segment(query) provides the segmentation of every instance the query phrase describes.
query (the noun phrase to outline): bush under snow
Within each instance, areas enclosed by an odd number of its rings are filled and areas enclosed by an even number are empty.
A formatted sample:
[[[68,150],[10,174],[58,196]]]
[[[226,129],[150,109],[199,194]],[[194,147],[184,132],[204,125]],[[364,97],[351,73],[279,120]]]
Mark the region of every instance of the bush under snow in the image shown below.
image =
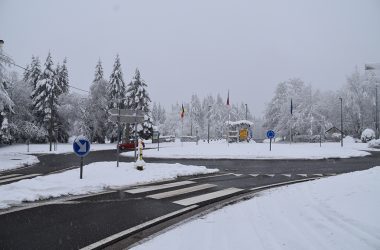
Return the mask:
[[[361,137],[362,142],[366,143],[367,142],[371,141],[371,140],[375,139],[375,134],[374,130],[368,128],[366,129],[362,132]]]
[[[380,139],[376,139],[378,140],[372,140],[368,143],[368,147],[371,148],[379,148],[380,150]]]

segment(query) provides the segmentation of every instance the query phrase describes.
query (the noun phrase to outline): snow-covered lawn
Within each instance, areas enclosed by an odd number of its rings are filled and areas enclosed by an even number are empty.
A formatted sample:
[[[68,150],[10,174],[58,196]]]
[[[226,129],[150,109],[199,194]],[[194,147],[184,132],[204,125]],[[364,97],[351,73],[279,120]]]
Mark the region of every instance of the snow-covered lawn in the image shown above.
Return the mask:
[[[26,144],[16,144],[9,146],[4,146],[0,147],[0,172],[6,170],[22,167],[25,165],[30,165],[38,162],[38,158],[30,154],[57,154],[73,152],[73,148],[72,143],[67,143],[63,144],[57,144],[57,151],[49,151],[49,144],[30,144],[28,153]],[[91,151],[111,149],[116,149],[116,144],[91,144]]]
[[[167,250],[176,249],[216,249],[220,250],[229,249],[288,249],[292,250],[297,249],[380,249],[380,197],[378,193],[380,189],[380,166],[369,170],[341,175],[304,183],[296,184],[264,191],[250,200],[229,206],[182,225],[138,246],[133,250],[144,249],[163,249]]]
[[[167,164],[147,163],[143,171],[139,171],[134,167],[134,163],[121,163],[117,169],[116,162],[97,162],[84,166],[83,175],[83,179],[79,179],[79,169],[70,170],[60,173],[37,177],[23,180],[9,184],[0,186],[0,208],[6,208],[12,205],[20,204],[23,201],[32,201],[67,195],[78,195],[92,193],[101,192],[108,188],[115,188],[159,181],[170,180],[181,176],[212,173],[220,171],[217,169],[208,169],[202,166],[196,166],[176,164]]]
[[[201,141],[197,146],[195,142],[186,142],[164,143],[160,144],[160,152],[155,149],[149,150],[144,150],[144,157],[169,158],[178,158],[229,159],[312,159],[335,158],[339,158],[360,157],[369,155],[371,154],[362,150],[368,150],[368,145],[363,143],[346,143],[342,149],[340,143],[322,143],[322,147],[317,143],[295,143],[291,144],[279,143],[272,143],[272,151],[269,150],[269,144],[265,143],[232,143],[228,144],[224,141],[214,141],[209,143]],[[132,156],[134,152],[126,152],[121,155]],[[157,146],[155,143],[150,146]]]

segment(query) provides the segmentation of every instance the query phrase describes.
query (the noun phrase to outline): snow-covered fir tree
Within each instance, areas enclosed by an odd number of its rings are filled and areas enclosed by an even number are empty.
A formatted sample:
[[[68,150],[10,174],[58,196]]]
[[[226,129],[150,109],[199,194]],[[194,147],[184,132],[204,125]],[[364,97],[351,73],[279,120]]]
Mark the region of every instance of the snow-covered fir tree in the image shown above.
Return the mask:
[[[41,73],[41,69],[40,62],[38,57],[32,56],[32,61],[30,65],[28,65],[24,73],[24,78],[23,80],[31,85],[33,90],[34,88],[35,90],[36,85]]]
[[[45,64],[44,63],[45,69],[41,74],[38,80],[34,90],[32,92],[32,102],[34,111],[36,115],[36,119],[38,123],[44,126],[49,132],[49,137],[53,140],[66,141],[68,137],[67,133],[61,130],[62,126],[60,126],[61,122],[58,116],[58,97],[67,90],[61,87],[65,85],[59,81],[62,80],[57,72],[61,71],[60,70],[60,66],[58,69],[54,69],[54,67],[50,52],[49,51]],[[59,129],[54,133],[51,129]],[[55,138],[54,140],[53,135]]]
[[[126,98],[126,89],[122,71],[121,66],[119,55],[117,55],[114,64],[113,68],[107,88],[108,109],[117,108],[121,108],[121,109],[125,108]],[[107,121],[107,137],[113,142],[117,140],[118,126],[116,122]]]
[[[126,90],[125,83],[123,79],[123,75],[122,71],[121,66],[119,55],[117,55],[114,63],[113,70],[111,74],[107,90],[109,102],[109,108],[118,108],[119,103],[120,104],[120,108],[125,108]]]
[[[140,110],[144,112],[145,116],[143,124],[138,125],[138,132],[141,138],[147,139],[151,137],[153,133],[153,127],[151,115],[149,106],[151,101],[149,95],[147,91],[147,85],[141,77],[140,72],[136,68],[135,75],[132,80],[127,87],[127,108],[134,110]]]

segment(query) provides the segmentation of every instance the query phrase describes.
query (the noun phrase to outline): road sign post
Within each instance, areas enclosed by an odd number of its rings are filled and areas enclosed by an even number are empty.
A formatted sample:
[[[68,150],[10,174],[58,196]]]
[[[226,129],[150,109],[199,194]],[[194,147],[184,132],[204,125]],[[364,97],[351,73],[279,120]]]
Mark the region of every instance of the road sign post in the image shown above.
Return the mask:
[[[271,146],[272,140],[275,136],[275,132],[272,130],[268,130],[266,136],[267,134],[267,136],[270,140],[270,152],[271,150]]]
[[[120,109],[116,109],[114,108],[109,110],[110,115],[110,120],[118,123],[118,133],[117,154],[117,168],[119,165],[119,157],[120,151],[119,147],[120,141],[120,123],[124,123],[133,124],[135,125],[134,142],[135,146],[134,155],[134,159],[136,162],[137,156],[137,151],[136,153],[137,143],[137,125],[138,123],[142,123],[144,120],[144,112],[140,110]]]
[[[83,177],[83,158],[88,155],[88,154],[90,151],[90,141],[84,136],[79,136],[74,140],[73,145],[73,149],[75,154],[80,157],[80,179],[84,178]]]

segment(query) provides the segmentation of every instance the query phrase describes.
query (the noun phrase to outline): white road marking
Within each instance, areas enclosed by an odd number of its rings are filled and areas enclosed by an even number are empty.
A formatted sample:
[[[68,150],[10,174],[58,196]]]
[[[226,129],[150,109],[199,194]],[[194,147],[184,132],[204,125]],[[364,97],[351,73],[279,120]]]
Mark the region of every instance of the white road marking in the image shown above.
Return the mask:
[[[25,175],[11,178],[3,180],[0,180],[0,184],[1,183],[12,181],[24,179],[37,176],[42,175],[40,174],[32,174],[28,175]]]
[[[291,177],[291,174],[280,174],[282,175],[289,178]]]
[[[313,176],[316,176],[323,177],[323,174],[313,174]]]
[[[260,175],[261,174],[248,174],[251,176],[256,177]]]
[[[264,174],[265,176],[274,177],[276,175],[272,174]]]
[[[225,196],[242,191],[244,189],[234,188],[230,188],[226,189],[201,195],[185,199],[179,200],[172,203],[174,203],[185,206],[187,206],[191,205],[205,201],[210,200],[221,197]]]
[[[110,236],[83,248],[80,250],[90,250],[98,248],[108,243],[123,237],[126,235],[134,233],[134,232],[142,229],[149,226],[166,219],[177,215],[193,209],[197,207],[197,205],[193,205],[173,212],[159,217],[149,221],[143,223],[118,233]]]
[[[9,174],[11,175],[1,176],[0,175],[0,179],[12,178],[11,177],[22,175],[20,174]]]
[[[141,193],[146,192],[158,190],[163,189],[180,186],[185,185],[187,185],[195,183],[196,182],[190,181],[183,181],[179,182],[169,183],[166,184],[149,186],[138,188],[127,190],[125,192],[133,194]]]
[[[217,186],[218,185],[210,184],[201,184],[203,185],[199,185],[191,187],[180,189],[172,191],[165,192],[147,196],[147,197],[155,199],[161,199],[175,196],[183,194],[189,193],[206,189]]]
[[[335,173],[329,173],[324,175],[333,176],[338,175]]]
[[[224,174],[215,175],[200,177],[188,179],[191,180],[196,180],[210,178],[223,176],[232,175],[237,176],[237,177],[242,175],[242,174],[226,173]]]
[[[299,182],[303,182],[309,180],[314,180],[319,178],[306,178],[308,179],[296,180],[285,182],[278,183],[262,186],[249,189],[252,191],[260,190],[261,189],[265,189],[271,187],[281,186],[283,185],[295,183]]]
[[[295,174],[299,176],[307,177],[307,174]]]

